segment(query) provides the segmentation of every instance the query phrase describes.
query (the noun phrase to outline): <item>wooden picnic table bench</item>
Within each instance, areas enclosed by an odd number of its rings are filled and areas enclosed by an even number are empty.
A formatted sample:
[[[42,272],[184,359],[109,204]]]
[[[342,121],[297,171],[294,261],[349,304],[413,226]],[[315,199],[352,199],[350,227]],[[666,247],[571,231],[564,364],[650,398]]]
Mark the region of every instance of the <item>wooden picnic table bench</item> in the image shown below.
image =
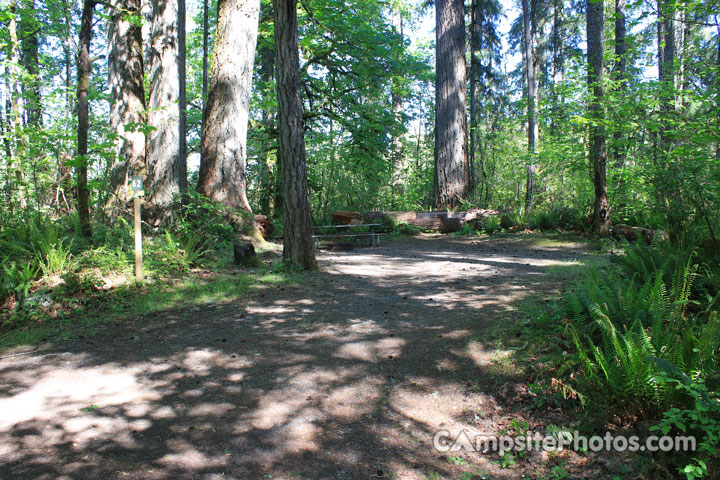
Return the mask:
[[[380,245],[380,236],[383,234],[375,232],[375,228],[384,226],[380,223],[370,223],[366,224],[350,224],[336,225],[316,226],[312,227],[316,233],[312,235],[315,248],[319,248],[320,239],[350,237],[366,237],[370,238],[370,246],[375,247]],[[339,232],[343,229],[348,229],[351,228],[367,228],[370,230],[366,232],[356,232],[338,233],[324,234],[320,233],[321,229],[331,229]]]

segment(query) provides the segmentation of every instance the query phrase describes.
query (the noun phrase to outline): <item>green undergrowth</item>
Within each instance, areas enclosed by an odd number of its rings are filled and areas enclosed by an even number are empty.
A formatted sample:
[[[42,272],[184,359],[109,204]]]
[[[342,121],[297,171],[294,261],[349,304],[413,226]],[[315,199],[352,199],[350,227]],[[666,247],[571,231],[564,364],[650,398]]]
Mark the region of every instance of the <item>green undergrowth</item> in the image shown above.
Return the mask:
[[[689,242],[673,246],[622,245],[617,248],[623,254],[612,257],[612,264],[588,267],[572,288],[551,301],[526,305],[527,320],[512,329],[502,331],[502,338],[520,347],[514,350],[515,363],[525,366],[532,399],[529,410],[550,410],[559,408],[581,419],[582,427],[594,434],[605,430],[610,423],[641,430],[645,434],[694,435],[698,442],[698,449],[688,454],[668,453],[655,459],[679,478],[704,478],[719,467],[718,454],[720,447],[720,348],[720,265],[715,252],[705,251]]]
[[[252,269],[233,266],[233,245],[244,232],[237,231],[228,220],[228,212],[193,194],[185,205],[179,205],[171,222],[163,229],[151,229],[145,226],[143,233],[143,264],[145,281],[140,285],[134,281],[134,243],[132,226],[123,216],[110,223],[96,223],[91,239],[81,236],[76,216],[55,220],[39,215],[29,215],[4,224],[0,228],[0,347],[32,343],[65,335],[74,327],[98,322],[117,315],[133,316],[194,304],[226,302],[238,297],[257,284],[278,282],[291,276],[291,272],[276,272],[280,246],[266,242],[257,247],[258,260]]]

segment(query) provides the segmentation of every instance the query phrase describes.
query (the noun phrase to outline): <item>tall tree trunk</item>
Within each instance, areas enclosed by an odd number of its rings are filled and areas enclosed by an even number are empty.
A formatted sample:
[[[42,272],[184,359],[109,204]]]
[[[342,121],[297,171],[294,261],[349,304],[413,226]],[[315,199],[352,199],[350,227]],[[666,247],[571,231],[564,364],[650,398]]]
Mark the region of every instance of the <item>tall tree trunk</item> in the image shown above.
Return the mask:
[[[274,112],[264,107],[261,113],[261,133],[264,145],[258,155],[258,160],[260,167],[260,183],[259,202],[260,213],[269,218],[273,217],[275,207],[274,203],[276,182],[275,178],[276,170],[271,162],[271,146],[274,142],[274,132],[275,117]],[[274,80],[275,57],[274,38],[263,38],[262,45],[258,48],[259,64],[259,76],[264,88]],[[261,23],[267,20],[272,21],[273,14],[272,3],[262,3],[261,10]]]
[[[717,31],[717,35],[716,68],[717,66],[715,81],[716,109],[717,109],[715,117],[716,117],[717,127],[716,134],[720,134],[720,23],[717,22],[717,18],[716,16]],[[720,138],[718,141],[715,154],[716,160],[720,161]]]
[[[197,190],[213,201],[229,207],[251,212],[246,193],[247,132],[254,60],[257,38],[260,0],[219,0],[218,5],[218,18],[207,102],[204,114],[201,149],[201,162]]]
[[[436,0],[436,102],[435,149],[435,176],[437,181],[435,198],[436,208],[452,208],[458,205],[468,192],[468,165],[466,147],[467,128],[466,111],[466,74],[465,51],[464,5],[462,0]]]
[[[127,186],[130,176],[145,176],[145,106],[142,30],[137,21],[141,14],[141,0],[116,0],[111,4],[110,23],[108,29],[108,40],[110,47],[108,70],[112,104],[110,112],[110,128],[118,137],[116,148],[117,156],[112,166],[110,177],[110,196],[105,208],[107,216],[114,217],[125,211],[126,203],[130,197]]]
[[[0,112],[5,111],[5,117],[0,119],[0,135],[2,136],[6,159],[5,192],[6,204],[11,215],[14,211],[13,204],[12,186],[13,182],[13,155],[10,134],[12,129],[11,120],[11,110],[9,80],[8,72],[6,68],[5,73],[5,80],[4,84],[5,90],[5,105],[0,105]]]
[[[562,75],[564,60],[564,21],[563,4],[562,0],[553,0],[553,17],[552,36],[553,58],[552,64],[553,68],[552,79],[552,113],[550,127],[551,136],[555,134],[559,119],[558,117],[562,109],[558,93],[558,86],[562,80]]]
[[[536,141],[538,134],[538,128],[536,118],[536,89],[537,85],[535,75],[533,39],[531,25],[531,14],[529,7],[528,0],[522,0],[523,34],[524,54],[523,56],[525,63],[527,95],[527,116],[528,126],[527,130],[528,140],[528,153],[526,187],[525,202],[525,211],[528,212],[532,209],[534,198],[534,173],[535,169],[534,165],[536,153]]]
[[[391,142],[391,160],[393,164],[393,185],[400,188],[404,182],[403,172],[402,151],[402,136],[394,127]],[[403,100],[400,92],[401,86],[400,78],[393,75],[392,81],[391,108],[395,122],[403,123]],[[392,3],[392,20],[393,32],[401,37],[403,36],[403,21],[399,3],[400,2],[396,1]],[[398,193],[402,193],[401,189]]]
[[[666,209],[669,241],[674,244],[680,239],[680,235],[687,217],[683,207],[678,186],[678,173],[672,159],[671,153],[674,133],[672,128],[676,106],[677,82],[675,64],[676,52],[676,3],[671,0],[658,0],[658,19],[657,23],[658,35],[658,65],[659,99],[661,116],[659,131],[659,146],[660,167],[655,182],[659,189],[659,193],[664,197],[662,202]]]
[[[674,3],[670,0],[658,0],[658,68],[660,88],[660,102],[663,113],[666,115],[665,122],[675,108],[675,70],[674,66],[676,41],[675,40],[675,32],[676,28],[674,18],[675,13]],[[661,129],[661,146],[663,153],[667,153],[670,144],[669,129],[664,126]]]
[[[24,177],[22,168],[22,164],[27,146],[27,142],[23,126],[24,110],[21,95],[22,88],[21,83],[21,67],[19,55],[19,51],[20,47],[18,39],[17,24],[15,17],[17,9],[16,0],[12,0],[10,4],[10,11],[11,17],[8,23],[8,30],[10,42],[10,63],[9,67],[10,71],[11,114],[13,129],[13,136],[15,141],[14,162],[15,189],[19,207],[24,210],[27,206],[24,184]]]
[[[627,69],[626,18],[626,4],[625,0],[615,0],[615,25],[614,29],[615,43],[615,52],[616,62],[613,71],[614,81],[619,82],[618,93],[622,99],[627,89]],[[616,130],[613,135],[614,138],[612,152],[615,167],[619,169],[625,164],[625,158],[624,135],[623,130]]]
[[[42,125],[42,114],[39,69],[38,40],[40,28],[36,16],[34,0],[25,0],[22,7],[25,11],[24,20],[21,25],[21,29],[23,36],[21,41],[22,57],[22,63],[28,75],[25,87],[25,111],[27,124],[38,127]]]
[[[478,106],[480,94],[481,61],[483,13],[481,0],[472,0],[471,11],[470,40],[470,126],[469,136],[470,138],[469,159],[469,190],[474,196],[476,180],[475,178],[476,150],[478,149],[479,131],[479,121]]]
[[[203,39],[202,86],[202,101],[203,111],[204,113],[207,98],[208,78],[208,67],[209,45],[209,0],[203,0]]]
[[[185,193],[187,188],[186,139],[185,29],[185,0],[172,1],[164,0],[153,0],[153,22],[151,56],[150,60],[151,76],[148,116],[148,126],[156,128],[148,133],[146,160],[148,175],[145,183],[148,209],[149,215],[160,223],[166,222],[170,216],[173,199]]]
[[[588,85],[591,95],[589,107],[589,116],[592,120],[589,129],[589,152],[590,160],[593,166],[595,195],[593,223],[595,232],[604,236],[608,234],[610,226],[606,179],[606,143],[604,122],[605,118],[603,102],[604,97],[603,78],[603,44],[604,2],[600,1],[586,0],[587,14]]]
[[[277,82],[279,145],[278,157],[282,165],[283,185],[283,198],[284,242],[283,255],[284,261],[291,265],[306,269],[317,269],[311,237],[308,195],[302,105],[300,93],[299,59],[297,21],[297,0],[273,0],[275,25],[275,43],[277,59]]]
[[[66,24],[64,28],[63,52],[65,96],[66,122],[67,128],[71,128],[73,122],[72,120],[75,113],[74,104],[74,97],[72,93],[73,85],[73,80],[71,71],[73,60],[74,43],[72,23],[72,11],[74,4],[74,0],[63,0],[63,16]],[[65,206],[67,211],[70,212],[70,204],[76,192],[73,186],[73,177],[71,168],[67,165],[67,161],[73,154],[73,146],[63,141],[57,159],[57,177],[56,200],[56,211],[62,210],[60,203],[61,198]]]
[[[78,96],[78,120],[77,143],[77,153],[80,160],[77,170],[77,183],[78,213],[83,235],[87,237],[91,236],[91,229],[89,208],[88,171],[88,140],[89,120],[88,97],[92,65],[90,55],[90,45],[92,33],[92,22],[93,12],[96,2],[95,0],[84,0],[79,41],[78,68],[77,66],[78,80],[77,92]]]

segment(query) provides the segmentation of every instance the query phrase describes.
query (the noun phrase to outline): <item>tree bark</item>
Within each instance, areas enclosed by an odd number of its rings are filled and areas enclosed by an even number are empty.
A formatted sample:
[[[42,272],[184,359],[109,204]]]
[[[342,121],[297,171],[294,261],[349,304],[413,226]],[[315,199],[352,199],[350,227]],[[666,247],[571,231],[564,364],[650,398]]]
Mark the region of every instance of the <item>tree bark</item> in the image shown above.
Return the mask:
[[[604,14],[603,10],[604,2],[600,1],[587,0],[586,4],[587,12],[588,83],[591,94],[591,100],[588,108],[591,121],[589,129],[589,154],[594,173],[594,183],[595,197],[593,223],[595,232],[604,237],[609,234],[610,224],[606,180],[606,143],[604,122],[605,118],[603,102],[604,95],[603,80],[603,32]]]
[[[10,73],[11,111],[11,115],[15,147],[13,156],[15,161],[13,167],[15,179],[15,187],[16,195],[20,209],[25,209],[27,206],[24,183],[24,177],[22,167],[22,163],[27,146],[27,141],[23,127],[24,109],[21,94],[22,89],[21,84],[21,67],[19,55],[20,46],[18,38],[17,25],[15,17],[17,10],[17,5],[16,0],[12,0],[10,4],[10,11],[11,17],[8,23],[8,29],[10,44],[10,63],[9,67]]]
[[[275,204],[274,204],[276,185],[275,175],[277,174],[275,166],[271,161],[271,147],[274,143],[274,132],[275,117],[274,112],[267,108],[263,108],[261,115],[261,136],[263,145],[258,155],[258,160],[260,168],[260,182],[259,203],[260,213],[270,219],[274,217]],[[275,58],[274,38],[263,38],[262,45],[258,48],[259,64],[259,74],[263,89],[274,81]],[[263,3],[261,7],[261,23],[265,21],[272,21],[273,14],[272,3]]]
[[[615,0],[615,25],[614,29],[615,41],[615,51],[616,63],[613,72],[615,81],[619,82],[618,93],[621,97],[625,94],[627,87],[627,62],[626,57],[627,53],[626,34],[626,5],[625,0]],[[612,151],[615,168],[622,168],[625,162],[624,135],[622,131],[616,131],[613,136],[614,138]]]
[[[467,128],[466,111],[466,72],[465,49],[464,5],[462,0],[436,0],[436,102],[435,151],[435,168],[436,188],[435,201],[437,208],[454,208],[466,197],[468,190],[468,165],[466,147]]]
[[[83,235],[89,238],[92,233],[90,221],[88,180],[87,176],[88,170],[88,141],[89,119],[88,97],[92,64],[90,56],[90,45],[92,33],[92,22],[93,12],[96,2],[95,0],[84,0],[79,39],[79,48],[77,72],[78,76],[78,84],[77,88],[78,104],[77,154],[80,160],[77,170],[77,205],[79,218]]]
[[[110,48],[108,64],[109,83],[111,92],[110,129],[119,136],[116,145],[116,157],[111,168],[109,198],[105,208],[106,214],[114,218],[126,210],[126,202],[131,198],[128,192],[128,181],[131,176],[145,176],[145,102],[142,30],[138,23],[141,13],[141,0],[115,0],[111,6],[108,40]]]
[[[393,164],[393,185],[400,189],[397,193],[402,194],[404,181],[403,172],[404,171],[402,159],[402,136],[394,125],[391,142],[391,160]],[[391,105],[394,120],[401,125],[403,122],[403,99],[400,92],[401,86],[400,78],[393,75],[392,82]],[[392,6],[392,20],[393,32],[401,37],[403,36],[403,24],[402,13],[398,2],[394,2]]]
[[[536,88],[537,86],[535,73],[533,39],[531,24],[531,15],[528,0],[522,0],[523,35],[524,53],[523,57],[525,62],[527,97],[527,112],[528,126],[527,130],[528,140],[528,153],[526,187],[525,204],[525,211],[528,212],[532,209],[534,198],[534,165],[536,153],[536,141],[538,134],[538,128],[536,120]]]
[[[204,113],[207,98],[208,76],[209,39],[209,7],[208,5],[210,0],[203,0],[203,41],[202,84],[202,101],[203,111]]]
[[[674,19],[675,11],[674,4],[669,0],[658,0],[658,77],[660,89],[660,102],[663,113],[668,116],[671,114],[675,106],[675,70],[674,66],[675,56],[675,23]],[[670,144],[669,129],[665,126],[661,126],[661,146],[663,153],[667,153]]]
[[[717,71],[715,79],[715,84],[716,108],[718,113],[716,115],[717,128],[717,132],[720,132],[720,24],[717,24],[717,38],[716,63]],[[720,161],[720,140],[719,138],[716,148],[715,156],[716,160]]]
[[[472,197],[475,192],[475,179],[476,151],[478,147],[479,130],[478,111],[478,106],[480,91],[481,61],[480,59],[482,44],[482,33],[483,13],[481,0],[472,0],[471,11],[470,40],[470,120],[470,125],[469,138],[470,136],[468,187]]]
[[[273,0],[275,25],[275,47],[277,58],[277,84],[279,143],[278,157],[282,165],[284,237],[283,259],[290,265],[306,269],[316,269],[317,265],[314,255],[311,234],[307,182],[305,144],[303,134],[303,118],[300,91],[299,60],[296,0]]]
[[[21,41],[22,57],[22,64],[28,76],[25,86],[25,106],[26,124],[38,127],[42,126],[42,116],[39,68],[39,56],[38,54],[39,44],[38,40],[40,29],[36,16],[34,0],[25,0],[22,7],[25,11],[25,21],[21,22],[21,31],[23,36]]]
[[[148,126],[156,128],[148,133],[146,159],[148,174],[145,184],[147,213],[159,223],[165,223],[170,217],[173,199],[185,193],[187,188],[186,139],[186,95],[185,72],[185,0],[153,0],[153,21],[152,42],[150,63],[151,77],[148,116]]]
[[[254,60],[257,38],[260,0],[218,0],[218,18],[207,102],[204,114],[201,149],[201,162],[197,190],[213,201],[229,207],[251,212],[246,193],[247,132]]]

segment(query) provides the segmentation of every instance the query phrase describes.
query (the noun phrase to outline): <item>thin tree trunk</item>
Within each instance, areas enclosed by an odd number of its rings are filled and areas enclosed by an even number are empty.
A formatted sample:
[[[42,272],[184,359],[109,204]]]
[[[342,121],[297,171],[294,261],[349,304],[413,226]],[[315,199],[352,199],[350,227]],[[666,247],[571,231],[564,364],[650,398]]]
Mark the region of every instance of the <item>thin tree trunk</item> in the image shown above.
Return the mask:
[[[552,34],[553,56],[552,93],[552,114],[550,128],[551,136],[556,133],[559,117],[562,107],[559,103],[558,91],[558,87],[562,79],[562,66],[564,63],[564,33],[563,2],[560,0],[553,0],[553,21]]]
[[[92,22],[93,12],[96,2],[95,0],[84,0],[79,39],[78,71],[78,112],[77,153],[80,160],[77,170],[77,183],[78,213],[83,235],[89,238],[92,234],[89,209],[88,168],[88,140],[89,120],[88,97],[92,65],[90,55],[90,45],[92,33]]]
[[[208,78],[208,67],[209,45],[209,0],[203,0],[203,41],[202,84],[202,101],[203,111],[204,113],[207,98]]]
[[[17,23],[15,19],[15,15],[17,7],[16,0],[12,0],[10,4],[10,11],[11,17],[8,24],[8,30],[10,42],[10,68],[11,114],[15,144],[14,158],[15,162],[13,167],[15,179],[15,188],[19,206],[22,210],[27,207],[22,166],[22,162],[26,152],[27,144],[23,127],[24,110],[21,95],[21,67],[19,55],[19,45],[17,29]]]
[[[246,193],[247,132],[254,60],[257,38],[260,0],[219,0],[218,5],[218,18],[207,102],[204,114],[201,149],[201,162],[197,190],[213,201],[229,207],[251,212]]]
[[[311,237],[308,195],[302,107],[300,92],[298,33],[296,0],[274,0],[275,42],[277,61],[277,83],[279,143],[278,157],[282,165],[283,183],[283,194],[284,245],[283,252],[284,261],[291,265],[306,269],[317,269]]]
[[[148,116],[148,126],[156,128],[148,133],[146,159],[148,175],[145,183],[148,213],[157,223],[164,223],[169,219],[173,200],[186,193],[187,188],[186,140],[185,30],[185,0],[175,2],[164,0],[153,0],[153,23],[151,56],[150,60],[151,76]]]
[[[526,186],[525,203],[525,211],[528,212],[532,209],[534,198],[534,165],[536,153],[536,141],[538,132],[538,128],[536,120],[536,83],[533,47],[533,38],[531,26],[531,14],[529,7],[528,0],[522,0],[524,57],[526,65],[527,109],[528,125],[527,131],[528,139],[528,153]]]
[[[675,107],[675,70],[674,66],[676,41],[675,40],[675,22],[674,20],[675,10],[670,0],[658,0],[658,66],[661,102],[661,108],[667,119],[671,114]],[[669,129],[664,126],[661,129],[661,146],[663,153],[667,153],[670,144]]]
[[[69,0],[64,0],[63,5],[64,9],[63,13],[66,24],[65,28],[63,44],[64,67],[66,122],[67,128],[72,128],[74,109],[74,101],[72,92],[73,84],[73,80],[71,71],[73,62],[72,53],[74,48],[72,22],[72,14],[73,2]],[[76,193],[73,188],[73,179],[71,168],[67,166],[66,162],[73,154],[73,146],[63,141],[57,159],[57,179],[58,185],[56,191],[56,204],[58,210],[62,209],[59,201],[61,196],[68,210],[70,212],[70,200]]]
[[[660,193],[663,197],[663,203],[666,209],[669,240],[674,244],[679,240],[686,218],[680,195],[680,190],[677,183],[679,179],[676,168],[672,161],[671,153],[674,133],[672,128],[676,106],[677,82],[675,63],[676,51],[676,3],[670,0],[658,0],[658,69],[659,99],[661,116],[659,131],[659,165],[661,169],[655,180]]]
[[[466,197],[468,190],[468,166],[466,146],[467,130],[466,107],[466,74],[465,49],[464,4],[462,0],[436,0],[436,102],[435,149],[436,208],[455,208]]]
[[[471,7],[470,44],[470,127],[469,135],[470,141],[469,156],[469,191],[474,195],[476,186],[475,169],[479,135],[478,106],[480,91],[481,61],[480,59],[482,44],[482,9],[481,0],[473,0]]]
[[[6,95],[6,101],[4,106],[0,106],[0,116],[3,109],[5,110],[5,114],[4,118],[0,118],[0,133],[2,136],[6,158],[5,195],[6,199],[6,204],[10,213],[13,214],[12,176],[13,155],[10,137],[11,126],[10,119],[10,110],[9,95]],[[6,93],[9,93],[8,82],[8,73],[6,67],[5,74],[5,83]]]
[[[34,0],[25,0],[23,3],[27,24],[21,24],[21,29],[23,36],[21,41],[22,57],[22,63],[28,75],[25,87],[25,104],[26,124],[38,127],[42,126],[42,114],[39,69],[38,40],[40,29],[39,24],[36,17]]]
[[[274,166],[271,162],[270,147],[274,142],[272,133],[274,129],[275,117],[273,112],[267,108],[263,108],[261,115],[261,136],[263,145],[257,159],[260,166],[260,182],[259,202],[260,213],[269,218],[273,217],[275,207],[274,203],[276,184]],[[258,49],[259,62],[260,66],[259,73],[263,88],[274,80],[275,57],[274,44],[274,38],[264,38],[262,44]],[[267,20],[273,21],[272,3],[263,3],[261,7],[261,23]]]
[[[110,195],[105,210],[108,216],[115,217],[125,211],[127,202],[130,198],[127,186],[131,176],[145,176],[147,172],[145,168],[145,104],[142,29],[128,16],[141,16],[141,0],[117,0],[111,5],[110,22],[108,29],[108,40],[110,47],[108,66],[109,81],[112,103],[110,114],[110,129],[118,135],[116,147],[117,156],[111,169],[110,180]]]
[[[619,82],[618,93],[621,98],[624,97],[627,87],[627,62],[626,58],[627,54],[626,33],[626,7],[625,0],[615,0],[615,25],[614,29],[615,41],[615,53],[616,61],[613,72],[615,81]],[[616,129],[614,133],[614,138],[612,152],[615,168],[620,169],[625,164],[624,131]]]
[[[716,115],[716,120],[718,124],[717,132],[720,132],[720,23],[718,23],[717,30],[717,42],[716,63],[717,71],[715,79],[715,84],[716,106],[717,111]],[[720,138],[716,146],[716,150],[715,154],[716,160],[720,161]],[[717,22],[717,16],[716,18],[716,24]]]
[[[402,150],[402,136],[398,133],[398,129],[394,128],[391,141],[391,158],[393,165],[393,185],[397,187],[402,187],[404,180],[403,173]],[[400,78],[395,75],[392,79],[391,108],[395,122],[399,123],[403,123],[403,100],[400,92],[401,86]],[[397,35],[403,36],[403,21],[398,2],[394,2],[392,8],[392,20],[393,32]]]
[[[606,143],[604,121],[604,110],[603,101],[604,97],[603,78],[603,44],[604,2],[600,1],[587,0],[586,4],[587,12],[588,83],[592,98],[589,105],[589,116],[592,120],[589,129],[589,154],[594,173],[595,200],[594,205],[594,229],[597,234],[605,236],[609,233],[610,224],[606,180]]]

